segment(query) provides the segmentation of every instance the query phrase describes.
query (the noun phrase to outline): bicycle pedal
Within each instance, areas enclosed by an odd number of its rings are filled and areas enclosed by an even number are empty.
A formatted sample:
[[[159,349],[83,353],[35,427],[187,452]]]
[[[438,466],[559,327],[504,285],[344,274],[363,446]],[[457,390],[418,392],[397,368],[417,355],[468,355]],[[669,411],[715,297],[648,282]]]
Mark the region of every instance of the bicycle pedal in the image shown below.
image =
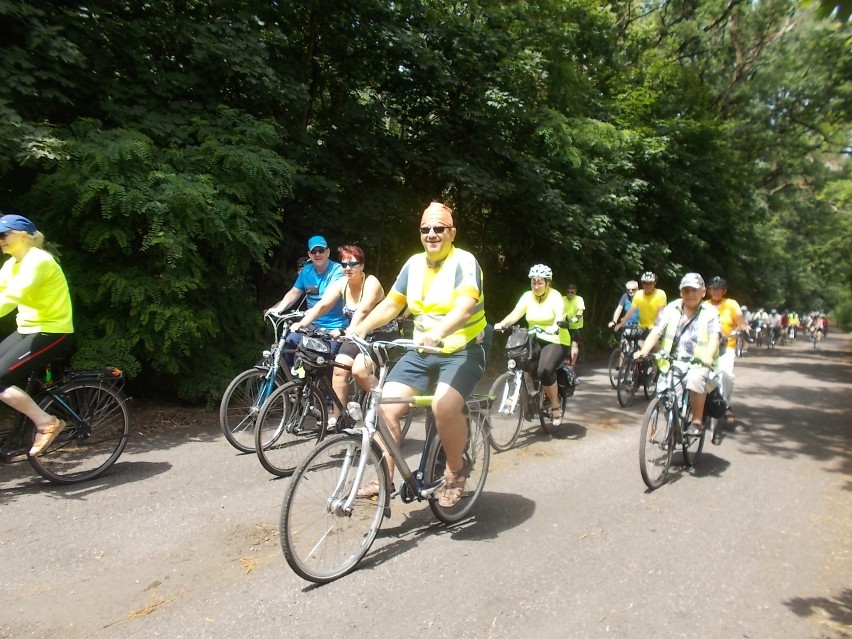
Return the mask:
[[[26,450],[18,450],[16,451],[12,451],[4,452],[0,453],[0,460],[3,463],[15,463],[25,461],[29,458]]]

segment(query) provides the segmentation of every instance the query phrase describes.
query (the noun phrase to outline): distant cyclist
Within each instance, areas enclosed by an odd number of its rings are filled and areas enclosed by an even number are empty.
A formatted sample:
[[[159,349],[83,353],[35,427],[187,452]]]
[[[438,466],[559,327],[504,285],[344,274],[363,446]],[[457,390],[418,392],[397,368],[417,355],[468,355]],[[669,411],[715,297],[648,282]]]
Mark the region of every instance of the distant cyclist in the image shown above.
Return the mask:
[[[640,278],[642,290],[635,294],[630,308],[619,323],[615,325],[615,330],[620,330],[632,317],[637,316],[639,327],[648,331],[654,326],[662,310],[667,305],[667,295],[661,290],[656,288],[657,278],[656,274],[650,271],[645,271]]]
[[[542,329],[535,334],[535,344],[539,351],[537,374],[551,406],[551,422],[557,426],[561,424],[563,416],[559,406],[556,370],[570,354],[571,338],[567,329],[557,327],[557,322],[565,318],[564,299],[560,293],[551,287],[552,269],[543,263],[532,266],[528,274],[531,290],[523,294],[512,311],[494,326],[495,330],[501,330],[514,324],[523,316],[529,327]]]
[[[634,296],[638,290],[638,281],[632,280],[625,283],[625,292],[621,297],[613,313],[612,321],[608,325],[610,328],[615,327],[622,315],[627,313],[631,308]],[[638,314],[633,314],[626,323],[627,326],[638,326]]]
[[[566,290],[566,294],[563,298],[565,317],[568,321],[568,329],[571,340],[571,358],[570,363],[572,367],[576,366],[579,353],[579,347],[584,338],[583,333],[585,305],[583,298],[577,294],[577,288],[576,284],[569,284]]]

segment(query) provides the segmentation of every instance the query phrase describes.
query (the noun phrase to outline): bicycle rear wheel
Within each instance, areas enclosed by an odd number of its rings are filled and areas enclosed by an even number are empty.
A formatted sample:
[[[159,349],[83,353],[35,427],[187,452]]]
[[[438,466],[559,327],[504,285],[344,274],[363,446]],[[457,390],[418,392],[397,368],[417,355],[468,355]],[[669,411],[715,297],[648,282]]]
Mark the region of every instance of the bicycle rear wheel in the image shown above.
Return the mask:
[[[674,445],[674,431],[671,414],[666,408],[660,398],[654,398],[648,406],[644,415],[640,436],[639,457],[641,474],[644,482],[648,488],[652,490],[661,486],[665,481],[671,464]]]
[[[285,383],[280,375],[270,376],[268,368],[255,367],[242,372],[234,378],[226,389],[221,400],[219,418],[220,426],[227,440],[233,447],[242,452],[254,452],[254,433],[255,423],[262,406],[273,390]]]
[[[461,499],[451,508],[441,506],[438,501],[440,489],[428,502],[437,519],[448,524],[456,523],[467,517],[475,505],[485,485],[490,459],[490,449],[487,437],[487,414],[476,411],[467,416],[468,432],[468,442],[463,457],[465,466],[470,470]],[[425,479],[426,485],[439,480],[444,474],[446,460],[440,439],[436,434],[427,453]]]
[[[626,358],[619,371],[617,386],[617,395],[619,403],[622,407],[627,407],[633,402],[636,391],[636,387],[639,381],[638,368],[635,364],[635,360]]]
[[[303,381],[295,381],[286,384],[275,390],[263,406],[257,420],[255,431],[255,451],[262,466],[271,473],[281,477],[290,475],[322,437],[327,419],[327,409],[324,396],[314,386]]]
[[[617,382],[619,369],[623,361],[623,355],[621,347],[616,347],[610,354],[608,362],[608,371],[610,383],[613,389],[617,389]]]
[[[525,382],[512,372],[506,372],[499,376],[492,385],[489,394],[492,399],[489,411],[490,428],[488,434],[488,439],[491,446],[496,452],[502,452],[510,449],[516,441],[520,433],[524,410],[524,389],[519,387]]]
[[[342,434],[331,437],[312,450],[297,468],[285,493],[280,520],[280,542],[286,560],[295,573],[307,580],[317,583],[329,582],[342,576],[353,570],[368,551],[376,536],[388,507],[389,495],[387,471],[382,461],[381,453],[375,444],[364,450],[361,435]],[[361,455],[367,455],[364,473],[360,481],[361,486],[376,482],[378,493],[375,497],[355,498],[349,511],[344,509],[344,503],[358,486],[354,484]]]
[[[95,380],[78,380],[62,385],[57,392],[57,396],[48,395],[38,403],[45,412],[66,421],[66,427],[39,457],[29,457],[30,464],[44,478],[59,484],[71,484],[96,478],[112,466],[124,450],[129,432],[130,418],[127,400],[121,391],[108,384]]]

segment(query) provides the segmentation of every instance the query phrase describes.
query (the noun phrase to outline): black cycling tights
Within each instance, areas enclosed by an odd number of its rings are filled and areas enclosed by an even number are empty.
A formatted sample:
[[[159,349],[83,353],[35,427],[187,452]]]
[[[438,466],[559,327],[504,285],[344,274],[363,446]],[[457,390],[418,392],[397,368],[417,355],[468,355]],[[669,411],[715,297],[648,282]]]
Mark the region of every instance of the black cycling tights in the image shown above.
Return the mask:
[[[73,334],[62,334],[40,333],[25,334],[14,332],[0,342],[0,393],[13,385],[24,388],[31,373],[40,369],[50,362],[61,359],[67,359],[73,351]]]
[[[555,371],[570,354],[570,347],[565,348],[562,344],[556,343],[551,343],[539,342],[541,349],[538,364],[537,374],[543,385],[548,386],[552,385],[556,383],[556,378]]]

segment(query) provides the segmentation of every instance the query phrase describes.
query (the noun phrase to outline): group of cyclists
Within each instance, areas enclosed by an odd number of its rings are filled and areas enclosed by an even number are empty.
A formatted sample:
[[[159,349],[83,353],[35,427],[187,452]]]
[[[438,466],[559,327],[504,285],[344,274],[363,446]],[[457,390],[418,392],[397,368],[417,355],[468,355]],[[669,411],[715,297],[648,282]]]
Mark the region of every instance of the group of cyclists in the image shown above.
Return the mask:
[[[821,340],[827,333],[829,321],[826,315],[820,311],[813,311],[807,314],[801,315],[795,311],[784,310],[779,313],[776,308],[768,312],[763,308],[759,308],[752,312],[747,307],[743,307],[744,315],[753,335],[759,343],[764,343],[768,346],[783,344],[788,340],[793,341],[803,332],[817,341]]]

